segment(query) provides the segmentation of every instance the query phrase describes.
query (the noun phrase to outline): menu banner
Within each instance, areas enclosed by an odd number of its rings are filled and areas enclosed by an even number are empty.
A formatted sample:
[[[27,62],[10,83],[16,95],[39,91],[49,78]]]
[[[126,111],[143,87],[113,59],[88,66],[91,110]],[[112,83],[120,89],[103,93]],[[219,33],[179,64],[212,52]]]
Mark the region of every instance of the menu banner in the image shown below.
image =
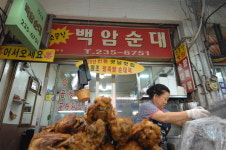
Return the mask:
[[[0,59],[8,59],[17,60],[34,61],[48,62],[52,62],[54,61],[55,51],[54,49],[41,49],[37,51],[31,51],[24,47],[10,46],[1,46],[0,49]]]
[[[57,24],[53,24],[50,36],[49,42],[49,48],[56,49],[56,55],[70,55],[103,56],[108,56],[137,57],[141,57],[164,58],[173,58],[170,37],[168,29],[152,29],[115,27],[95,26],[87,26],[71,25]]]
[[[178,47],[178,48],[174,50],[174,53],[177,67],[180,81],[181,86],[183,86],[186,90],[187,93],[189,93],[195,90],[193,77],[192,74],[191,70],[190,63],[187,51],[187,48],[185,43],[181,43]]]
[[[90,72],[94,72],[102,74],[111,74],[120,75],[133,74],[140,73],[140,72],[144,71],[144,67],[141,65],[137,63],[129,61],[122,60],[116,59],[87,59],[88,64]],[[80,61],[75,64],[77,68],[78,67],[82,64],[83,61]]]

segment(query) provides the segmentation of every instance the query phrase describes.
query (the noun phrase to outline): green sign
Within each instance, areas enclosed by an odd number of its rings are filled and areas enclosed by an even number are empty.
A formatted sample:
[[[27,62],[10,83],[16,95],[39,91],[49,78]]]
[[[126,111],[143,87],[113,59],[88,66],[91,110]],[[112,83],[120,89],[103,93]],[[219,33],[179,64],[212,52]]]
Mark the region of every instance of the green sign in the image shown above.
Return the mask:
[[[47,14],[45,10],[37,0],[14,0],[6,21],[6,25],[13,34],[20,40],[22,44],[30,50],[35,51],[39,50],[40,45],[45,24],[47,16]]]

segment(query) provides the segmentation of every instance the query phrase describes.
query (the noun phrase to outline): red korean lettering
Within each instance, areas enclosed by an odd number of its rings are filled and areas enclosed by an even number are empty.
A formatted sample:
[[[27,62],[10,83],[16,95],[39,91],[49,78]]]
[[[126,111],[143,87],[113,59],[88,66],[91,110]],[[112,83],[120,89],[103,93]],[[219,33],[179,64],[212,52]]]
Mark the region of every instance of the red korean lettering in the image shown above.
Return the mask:
[[[76,103],[72,103],[71,110],[76,110]]]
[[[60,94],[60,98],[64,99],[66,94],[66,91],[65,90],[61,90]]]
[[[70,110],[70,103],[66,103],[65,106],[65,110]]]
[[[64,103],[59,103],[58,110],[58,111],[62,111],[63,109]]]
[[[127,67],[123,67],[123,73],[127,73]]]
[[[81,110],[82,108],[82,107],[81,103],[77,103],[77,110]]]
[[[63,86],[67,86],[68,80],[65,78],[64,78],[61,83],[62,83]]]
[[[112,68],[111,70],[111,66],[108,66],[107,71],[110,72],[111,72]]]
[[[107,72],[107,67],[105,66],[102,67],[103,72]]]
[[[98,63],[102,63],[103,62],[102,59],[98,59]]]
[[[122,73],[122,68],[120,66],[118,69],[118,73]]]
[[[103,63],[108,63],[108,59],[103,59]]]
[[[117,67],[112,67],[112,72],[114,72],[115,73],[117,69],[115,68]]]
[[[71,99],[75,96],[74,90],[69,90],[68,94]]]
[[[89,60],[89,64],[96,64],[98,62],[94,59],[95,60],[91,60],[93,59]]]

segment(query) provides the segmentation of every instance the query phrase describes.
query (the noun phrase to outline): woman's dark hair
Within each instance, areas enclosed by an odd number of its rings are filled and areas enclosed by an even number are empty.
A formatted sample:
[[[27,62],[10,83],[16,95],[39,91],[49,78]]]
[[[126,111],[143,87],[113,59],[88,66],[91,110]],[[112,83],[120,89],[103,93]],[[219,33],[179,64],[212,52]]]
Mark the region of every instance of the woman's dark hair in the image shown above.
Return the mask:
[[[170,91],[168,87],[162,84],[157,84],[150,86],[147,90],[146,92],[149,96],[150,99],[152,99],[154,95],[155,94],[159,95],[159,96],[165,93],[165,92],[169,92],[170,94]]]

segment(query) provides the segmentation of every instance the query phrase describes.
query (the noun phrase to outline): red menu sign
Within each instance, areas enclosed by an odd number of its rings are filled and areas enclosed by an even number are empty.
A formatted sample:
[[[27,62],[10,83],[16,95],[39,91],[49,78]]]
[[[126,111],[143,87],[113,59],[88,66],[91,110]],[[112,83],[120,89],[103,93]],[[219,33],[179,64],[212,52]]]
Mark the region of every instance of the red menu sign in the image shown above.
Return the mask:
[[[50,37],[49,48],[56,49],[56,55],[79,55],[102,56],[112,56],[135,57],[143,57],[166,58],[171,58],[173,57],[169,33],[169,29],[149,29],[133,28],[111,27],[85,26],[73,25],[53,24]]]
[[[193,78],[192,74],[189,60],[187,52],[186,44],[184,43],[182,43],[174,52],[175,57],[178,71],[180,82],[181,86],[182,86],[186,89],[187,93],[189,93],[195,90]]]

